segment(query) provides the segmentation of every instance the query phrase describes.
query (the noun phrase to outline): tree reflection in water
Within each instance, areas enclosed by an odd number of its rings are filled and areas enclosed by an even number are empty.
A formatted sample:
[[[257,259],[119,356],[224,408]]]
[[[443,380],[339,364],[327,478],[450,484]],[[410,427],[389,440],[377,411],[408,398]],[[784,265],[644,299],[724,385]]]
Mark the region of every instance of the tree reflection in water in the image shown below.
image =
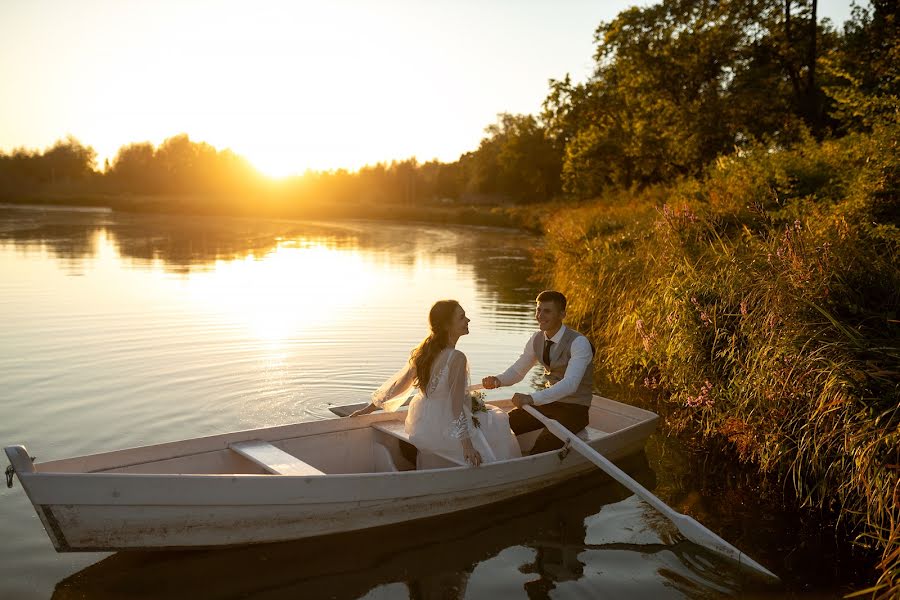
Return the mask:
[[[213,262],[265,256],[285,244],[314,243],[333,250],[359,250],[374,254],[381,253],[395,261],[427,261],[442,257],[451,258],[462,268],[473,268],[479,287],[493,295],[498,305],[533,301],[533,263],[525,257],[530,249],[540,244],[540,238],[525,232],[510,236],[510,231],[483,227],[446,227],[431,225],[412,227],[408,224],[339,222],[334,223],[257,219],[53,211],[49,212],[0,208],[3,226],[0,230],[0,244],[8,240],[25,249],[31,246],[48,251],[63,259],[88,258],[96,252],[96,239],[99,234],[112,241],[121,257],[139,261],[161,263],[168,272],[187,273],[208,268]],[[501,230],[504,235],[491,235]]]

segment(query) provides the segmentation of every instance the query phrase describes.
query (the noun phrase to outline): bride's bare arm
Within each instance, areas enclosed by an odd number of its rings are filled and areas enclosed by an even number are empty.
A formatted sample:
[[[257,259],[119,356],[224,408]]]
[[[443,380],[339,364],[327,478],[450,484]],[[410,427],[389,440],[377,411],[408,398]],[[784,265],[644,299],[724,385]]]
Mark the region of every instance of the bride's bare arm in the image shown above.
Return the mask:
[[[475,467],[481,464],[482,458],[473,445],[468,430],[468,422],[463,407],[468,398],[467,389],[467,361],[465,355],[457,350],[453,350],[448,367],[448,380],[450,388],[451,414],[454,418],[454,435],[460,439],[465,459]]]

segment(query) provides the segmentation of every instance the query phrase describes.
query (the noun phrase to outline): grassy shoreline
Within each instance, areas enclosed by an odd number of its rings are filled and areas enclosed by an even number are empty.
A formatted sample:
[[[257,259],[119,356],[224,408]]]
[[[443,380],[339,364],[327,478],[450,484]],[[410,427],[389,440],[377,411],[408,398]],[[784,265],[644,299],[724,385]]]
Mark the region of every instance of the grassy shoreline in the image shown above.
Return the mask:
[[[900,288],[900,176],[899,127],[894,125],[820,144],[810,140],[791,149],[776,151],[760,146],[716,163],[705,176],[632,193],[609,194],[591,206],[571,210],[547,225],[544,263],[555,286],[571,296],[569,315],[600,348],[595,367],[617,381],[647,389],[671,430],[700,434],[709,444],[727,449],[789,487],[804,506],[835,510],[854,534],[856,543],[881,550],[880,578],[869,592],[885,598],[900,594]]]

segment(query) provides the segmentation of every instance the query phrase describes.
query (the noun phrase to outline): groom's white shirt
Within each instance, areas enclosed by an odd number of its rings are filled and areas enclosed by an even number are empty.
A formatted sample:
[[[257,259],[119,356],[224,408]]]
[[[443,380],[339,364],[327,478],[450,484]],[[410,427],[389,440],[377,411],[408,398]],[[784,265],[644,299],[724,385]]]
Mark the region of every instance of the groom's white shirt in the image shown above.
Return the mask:
[[[570,357],[564,376],[559,382],[545,389],[531,393],[535,405],[541,405],[553,402],[575,393],[592,358],[592,353],[589,341],[583,335],[579,335],[571,344]],[[534,341],[540,335],[542,343],[547,339],[543,331],[538,331],[529,340],[523,352],[517,361],[498,377],[503,386],[508,386],[520,382],[534,365],[540,361],[534,352]],[[563,324],[557,333],[550,340],[556,344],[560,342],[566,329]]]

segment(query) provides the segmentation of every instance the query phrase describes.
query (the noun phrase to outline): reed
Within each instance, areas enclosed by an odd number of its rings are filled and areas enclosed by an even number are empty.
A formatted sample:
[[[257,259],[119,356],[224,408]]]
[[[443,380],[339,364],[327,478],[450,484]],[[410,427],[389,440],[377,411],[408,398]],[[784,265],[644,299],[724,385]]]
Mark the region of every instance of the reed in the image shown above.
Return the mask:
[[[571,297],[568,314],[599,347],[595,367],[606,377],[651,391],[672,430],[699,432],[710,442],[734,447],[741,459],[790,484],[805,506],[835,509],[854,533],[856,543],[882,549],[881,578],[865,593],[886,598],[900,596],[900,271],[899,127],[893,125],[834,141],[807,141],[787,150],[759,144],[739,155],[721,159],[702,177],[631,193],[615,192],[587,206],[563,212],[546,224],[546,246],[541,257],[554,285]]]

